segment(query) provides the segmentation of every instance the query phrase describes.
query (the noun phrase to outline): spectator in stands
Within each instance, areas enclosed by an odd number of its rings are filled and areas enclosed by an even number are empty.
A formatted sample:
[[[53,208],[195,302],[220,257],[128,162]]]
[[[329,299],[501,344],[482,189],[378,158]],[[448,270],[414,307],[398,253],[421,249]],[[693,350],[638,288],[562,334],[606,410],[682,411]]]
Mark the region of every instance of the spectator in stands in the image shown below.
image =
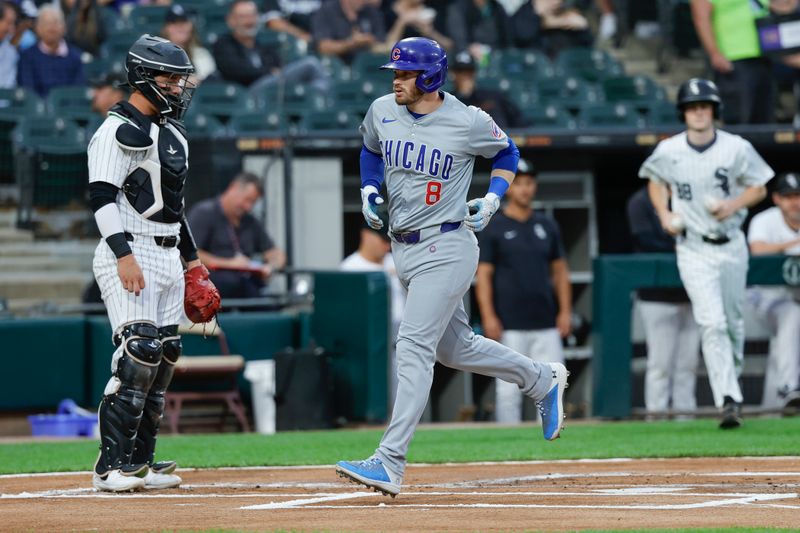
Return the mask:
[[[478,87],[476,81],[476,64],[474,59],[468,51],[462,51],[455,55],[450,66],[455,87],[453,94],[463,103],[481,108],[489,114],[501,129],[526,127],[527,123],[519,109],[500,91]]]
[[[312,17],[312,37],[320,54],[337,56],[349,64],[358,52],[367,51],[384,42],[386,38],[386,33],[383,17],[374,0],[326,0],[321,7]]]
[[[593,38],[588,26],[588,21],[581,11],[568,5],[562,0],[531,0],[521,6],[512,18],[514,41],[514,45],[521,48],[537,47],[542,49],[551,57],[556,57],[562,49],[573,47],[588,47],[593,45]]]
[[[16,46],[11,42],[14,32],[17,16],[17,12],[12,4],[7,1],[0,1],[0,88],[11,88],[16,87],[18,52]]]
[[[617,18],[612,0],[596,0],[597,7],[600,12],[600,18],[597,38],[601,41],[608,41],[615,37],[617,33]]]
[[[171,41],[185,50],[195,68],[194,79],[195,83],[203,80],[216,71],[216,65],[213,57],[209,51],[200,44],[192,16],[184,7],[178,4],[172,4],[166,14],[161,32],[161,36]]]
[[[106,30],[102,16],[100,5],[97,0],[60,0],[60,5],[66,20],[67,31],[66,36],[66,41],[76,46],[82,50],[96,56],[100,46],[106,40]]]
[[[300,83],[309,84],[319,90],[326,92],[330,84],[330,79],[318,59],[312,56],[307,56],[283,66],[279,53],[270,45],[259,43],[256,38],[261,26],[257,6],[253,0],[235,0],[231,3],[226,22],[231,32],[221,36],[214,45],[213,52],[216,63],[222,77],[226,80],[248,86],[253,96],[262,97],[265,90],[283,83],[290,85]]]
[[[391,10],[387,14],[387,25],[390,29],[382,47],[383,51],[389,51],[395,43],[404,38],[413,37],[424,37],[435,40],[448,51],[453,48],[453,40],[436,30],[434,23],[437,13],[435,9],[426,6],[424,0],[395,0],[392,4]]]
[[[94,80],[90,80],[90,84],[93,88],[92,95],[92,110],[105,118],[110,108],[120,101],[127,100],[129,93],[127,79],[125,75],[121,73],[108,72],[104,75]]]
[[[488,55],[491,49],[505,48],[512,45],[510,20],[504,9],[494,0],[455,0],[448,9],[447,16],[447,33],[453,39],[455,50],[468,50],[480,65],[488,60]]]
[[[800,306],[797,289],[786,286],[765,286],[748,289],[748,300],[752,303],[757,315],[766,323],[771,331],[768,365],[766,372],[762,404],[765,408],[784,407],[800,407]],[[786,173],[778,176],[772,199],[775,206],[755,215],[749,225],[748,236],[750,251],[753,256],[782,254],[800,256],[800,173]]]
[[[673,410],[683,412],[693,412],[697,407],[695,388],[700,349],[700,330],[693,318],[691,304],[684,288],[644,288],[637,291],[638,308],[642,321],[647,349],[647,365],[645,377],[645,406],[650,416],[664,415],[671,405]],[[662,227],[645,186],[640,189],[628,200],[627,209],[628,222],[632,234],[634,251],[638,253],[675,253],[675,239],[666,233]]]
[[[288,33],[306,42],[311,42],[311,23],[312,15],[322,6],[322,0],[264,0],[264,7],[266,23],[267,28],[273,31]]]
[[[532,204],[537,188],[536,171],[528,161],[520,158],[516,176],[506,193],[507,202],[503,210],[494,216],[485,230],[479,233],[480,253],[475,291],[485,337],[501,342],[512,349],[544,362],[564,362],[562,339],[571,332],[572,294],[568,267],[558,225],[549,216],[533,211]],[[496,414],[497,422],[518,423],[522,420],[522,393],[517,385],[496,379]]]
[[[389,398],[394,398],[397,380],[394,364],[395,343],[406,301],[405,293],[399,280],[391,253],[390,239],[387,231],[389,226],[388,215],[384,210],[379,210],[379,217],[385,222],[382,230],[375,230],[365,223],[360,231],[360,240],[358,249],[344,259],[340,265],[340,271],[383,271],[387,274],[391,291],[391,326],[389,342],[390,346],[390,354],[389,369],[390,383]]]
[[[692,17],[699,39],[709,58],[722,99],[725,103],[722,115],[727,124],[751,124],[770,123],[774,121],[775,90],[772,75],[772,65],[770,60],[762,55],[754,21],[767,13],[766,8],[756,10],[756,6],[767,6],[766,1],[750,0],[738,0],[723,2],[708,0],[691,0]]]
[[[32,0],[23,1],[19,4],[13,4],[17,13],[17,19],[14,34],[11,41],[17,48],[20,53],[36,44],[37,38],[33,30],[38,13],[38,9]]]
[[[775,76],[779,90],[783,89],[792,91],[794,95],[794,119],[793,121],[795,129],[800,129],[800,53],[796,53],[787,55],[780,54],[781,61],[774,64]],[[770,13],[777,16],[794,15],[800,14],[800,0],[771,0],[769,5]]]
[[[211,272],[211,278],[224,298],[250,298],[260,296],[261,290],[273,272],[282,269],[286,262],[285,253],[277,247],[264,229],[262,223],[250,213],[255,204],[264,195],[260,179],[252,173],[242,172],[235,177],[221,195],[199,202],[189,211],[188,218],[198,249],[198,255]]]
[[[39,9],[38,17],[36,23],[36,32],[39,38],[38,44],[21,53],[18,68],[18,84],[37,93],[43,99],[53,87],[75,85],[82,85],[86,83],[83,67],[80,56],[80,50],[68,44],[64,38],[66,30],[64,19],[62,14],[58,8],[48,5]]]

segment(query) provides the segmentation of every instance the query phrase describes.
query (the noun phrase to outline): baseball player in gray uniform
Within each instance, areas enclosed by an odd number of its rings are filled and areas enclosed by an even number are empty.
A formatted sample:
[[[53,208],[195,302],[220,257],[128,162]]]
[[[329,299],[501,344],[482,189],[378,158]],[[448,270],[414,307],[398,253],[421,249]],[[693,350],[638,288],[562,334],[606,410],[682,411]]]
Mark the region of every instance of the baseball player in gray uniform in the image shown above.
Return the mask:
[[[766,408],[785,407],[800,407],[800,300],[797,288],[785,286],[761,286],[748,289],[748,297],[758,316],[767,324],[771,334],[768,365],[765,377],[762,406]],[[782,254],[796,256],[800,255],[800,173],[784,173],[779,176],[772,195],[774,206],[754,216],[749,225],[748,239],[751,255],[765,255]]]
[[[335,466],[339,475],[391,496],[400,493],[409,445],[428,399],[435,361],[456,369],[497,377],[513,383],[539,403],[545,440],[558,438],[563,421],[563,393],[567,383],[567,370],[561,363],[539,363],[496,342],[472,333],[462,300],[476,273],[479,246],[473,232],[482,230],[499,207],[500,199],[515,176],[519,154],[514,144],[486,113],[474,107],[467,107],[450,94],[439,90],[446,80],[447,61],[445,51],[433,40],[409,37],[398,42],[391,51],[391,61],[381,68],[394,70],[393,93],[377,99],[369,109],[360,129],[365,143],[361,153],[362,211],[369,225],[378,229],[383,225],[375,210],[383,201],[379,191],[385,177],[389,201],[389,230],[398,276],[408,295],[396,345],[398,384],[391,420],[374,455],[364,461],[341,461]],[[489,189],[485,197],[465,202],[476,155],[494,160]]]
[[[743,308],[748,262],[747,243],[740,228],[748,209],[766,196],[765,184],[775,174],[747,140],[715,128],[714,119],[719,117],[722,103],[715,83],[702,79],[690,79],[679,88],[677,105],[680,117],[686,124],[685,131],[659,143],[653,153],[642,165],[639,176],[649,180],[649,194],[664,229],[678,238],[676,248],[679,272],[692,304],[694,317],[701,330],[702,349],[715,404],[721,411],[720,427],[726,429],[740,427],[742,395],[738,380],[743,364],[744,333]],[[672,211],[667,207],[671,193]]]
[[[188,169],[188,145],[180,118],[188,106],[193,92],[188,77],[195,71],[185,51],[165,39],[144,35],[133,44],[126,58],[127,80],[133,91],[129,100],[115,105],[89,143],[88,154],[90,203],[102,238],[94,254],[93,269],[110,319],[116,348],[112,360],[112,374],[99,407],[100,453],[94,468],[93,484],[98,490],[119,492],[144,488],[170,488],[180,484],[173,461],[154,462],[156,438],[165,404],[165,393],[182,348],[177,327],[183,315],[184,291],[183,260],[189,268],[201,265],[184,214],[183,188]]]

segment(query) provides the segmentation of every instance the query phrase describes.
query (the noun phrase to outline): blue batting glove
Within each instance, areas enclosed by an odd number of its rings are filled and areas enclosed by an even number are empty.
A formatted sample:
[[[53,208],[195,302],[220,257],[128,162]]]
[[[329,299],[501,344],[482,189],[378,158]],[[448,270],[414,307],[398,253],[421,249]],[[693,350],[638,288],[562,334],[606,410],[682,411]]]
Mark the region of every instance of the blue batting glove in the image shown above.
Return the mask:
[[[361,189],[362,205],[362,213],[368,225],[375,230],[380,230],[384,224],[377,214],[377,207],[385,202],[384,200],[380,195],[378,190],[373,185],[369,185]]]
[[[489,221],[498,209],[500,204],[500,199],[497,194],[489,192],[485,197],[471,200],[467,204],[469,213],[464,219],[464,223],[467,228],[474,232],[478,232],[482,230],[487,226]]]

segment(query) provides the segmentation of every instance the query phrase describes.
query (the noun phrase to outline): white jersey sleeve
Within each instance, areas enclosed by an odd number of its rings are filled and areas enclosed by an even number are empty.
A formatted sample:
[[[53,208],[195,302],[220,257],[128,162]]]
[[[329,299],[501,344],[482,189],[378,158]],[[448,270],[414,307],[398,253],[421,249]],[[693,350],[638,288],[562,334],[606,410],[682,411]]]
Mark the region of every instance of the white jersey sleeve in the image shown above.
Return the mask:
[[[748,230],[748,242],[772,242],[773,239],[772,235],[775,233],[770,220],[770,209],[754,216],[750,223]]]
[[[640,168],[639,173],[640,178],[658,181],[667,185],[671,183],[667,166],[668,158],[662,142],[658,144],[653,152],[644,162]]]
[[[123,123],[122,119],[110,115],[103,123],[91,139],[88,148],[88,166],[90,182],[102,181],[110,183],[121,188],[132,170],[146,154],[138,152],[126,152],[118,144],[116,138],[116,130]]]
[[[743,147],[739,152],[740,158],[738,162],[740,166],[739,181],[743,186],[748,187],[766,184],[774,175],[773,169],[769,166],[755,149],[749,141],[742,139]]]
[[[360,125],[359,130],[363,137],[363,142],[367,149],[380,155],[381,151],[378,132],[374,122],[374,102],[370,106],[361,125]]]
[[[500,151],[508,147],[508,138],[504,131],[499,128],[491,117],[485,112],[475,107],[470,106],[468,109],[474,113],[473,121],[469,134],[469,147],[467,151],[472,154],[488,158],[492,158]]]

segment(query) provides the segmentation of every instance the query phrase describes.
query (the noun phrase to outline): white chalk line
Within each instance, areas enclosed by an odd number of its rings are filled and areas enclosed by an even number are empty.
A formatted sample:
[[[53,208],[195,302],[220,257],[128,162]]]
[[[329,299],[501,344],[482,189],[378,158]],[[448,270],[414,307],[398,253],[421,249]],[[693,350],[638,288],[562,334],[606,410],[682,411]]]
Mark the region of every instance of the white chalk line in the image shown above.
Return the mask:
[[[776,500],[796,497],[796,495],[755,495],[745,498],[732,498],[696,503],[657,505],[642,504],[624,505],[612,505],[524,504],[494,504],[486,503],[464,504],[396,504],[386,505],[382,503],[377,507],[388,508],[445,509],[475,508],[530,509],[597,509],[620,510],[685,510],[749,504],[766,500]],[[311,505],[305,506],[299,501],[295,501],[289,506],[281,506],[281,504],[268,504],[269,507],[257,506],[249,506],[239,508],[249,510],[301,508],[305,510],[316,509],[375,509],[377,505]]]
[[[520,461],[490,461],[468,462],[426,463],[413,463],[410,468],[426,468],[472,466],[502,466],[554,464],[593,464],[637,462],[670,461],[684,459],[704,459],[702,458],[587,458],[579,459],[538,460]],[[334,465],[292,465],[290,466],[252,466],[205,468],[179,468],[181,472],[203,471],[251,471],[301,470],[328,469]],[[0,479],[7,479],[33,477],[64,476],[79,475],[91,475],[91,471],[71,471],[69,472],[54,472],[32,473],[0,474]],[[777,461],[788,460],[797,461],[797,456],[743,456],[735,459],[759,461]],[[800,474],[799,470],[796,474]]]

